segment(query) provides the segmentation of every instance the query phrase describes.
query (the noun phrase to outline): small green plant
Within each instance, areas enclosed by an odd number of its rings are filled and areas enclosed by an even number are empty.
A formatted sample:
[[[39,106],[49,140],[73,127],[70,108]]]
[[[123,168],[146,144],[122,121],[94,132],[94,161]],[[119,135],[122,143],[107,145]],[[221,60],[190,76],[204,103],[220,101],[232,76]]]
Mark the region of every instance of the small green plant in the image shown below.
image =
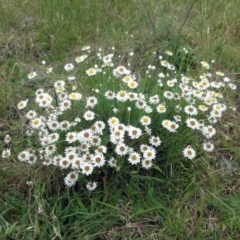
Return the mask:
[[[82,48],[84,54],[76,57],[74,62],[64,64],[64,69],[56,71],[50,67],[46,67],[46,73],[36,70],[29,73],[25,81],[36,81],[42,78],[47,78],[52,87],[45,89],[36,89],[34,108],[28,110],[30,99],[24,99],[17,104],[22,121],[22,126],[25,137],[24,149],[10,149],[11,143],[11,136],[7,135],[4,140],[7,149],[2,152],[3,159],[11,156],[11,151],[16,155],[19,161],[37,165],[42,164],[49,167],[54,166],[61,169],[65,175],[64,182],[67,187],[72,187],[79,181],[85,183],[88,190],[95,190],[98,184],[106,185],[98,180],[113,177],[113,171],[118,175],[129,175],[136,170],[140,175],[145,174],[151,169],[160,173],[169,172],[170,175],[180,164],[188,165],[193,160],[208,152],[214,152],[214,138],[216,131],[215,125],[221,118],[227,107],[222,93],[227,86],[229,91],[236,90],[236,85],[223,73],[219,71],[212,73],[210,65],[206,61],[201,62],[202,72],[195,74],[194,78],[187,73],[183,74],[170,62],[174,60],[174,54],[168,50],[159,56],[159,67],[149,65],[145,71],[136,75],[131,68],[131,64],[134,60],[134,54],[129,52],[128,63],[124,66],[121,61],[121,56],[116,56],[114,47],[107,55],[100,48],[96,55],[91,53],[89,45]],[[186,48],[181,54],[187,54]]]

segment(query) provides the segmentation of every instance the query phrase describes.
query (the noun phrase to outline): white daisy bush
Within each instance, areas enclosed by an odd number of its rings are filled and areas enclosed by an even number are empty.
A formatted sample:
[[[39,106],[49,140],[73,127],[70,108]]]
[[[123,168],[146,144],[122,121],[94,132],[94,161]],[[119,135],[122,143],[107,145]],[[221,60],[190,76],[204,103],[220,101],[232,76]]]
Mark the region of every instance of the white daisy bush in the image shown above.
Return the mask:
[[[46,89],[37,89],[35,93],[35,99],[24,99],[17,104],[18,110],[22,116],[24,133],[28,139],[32,139],[33,145],[26,145],[27,147],[16,153],[19,161],[31,164],[42,164],[49,167],[53,166],[61,169],[65,175],[64,182],[66,186],[73,187],[77,181],[85,183],[85,187],[90,191],[94,190],[101,185],[98,176],[111,174],[112,171],[123,172],[139,171],[143,173],[155,168],[162,168],[181,161],[193,161],[206,152],[210,154],[214,152],[214,139],[217,133],[215,125],[222,117],[226,110],[233,111],[225,104],[223,92],[235,91],[236,87],[233,81],[220,71],[211,71],[211,65],[204,61],[199,62],[201,73],[194,77],[190,76],[188,72],[184,74],[171,63],[174,59],[174,54],[168,50],[159,59],[158,66],[146,66],[146,72],[139,73],[130,67],[135,54],[128,54],[129,65],[121,63],[122,58],[114,54],[114,50],[104,55],[102,50],[95,55],[90,50],[89,45],[82,48],[83,53],[74,57],[72,61],[63,65],[61,80],[48,80],[53,87]],[[4,140],[5,149],[2,153],[2,158],[9,158],[14,151],[11,147],[11,136],[7,135]],[[27,74],[29,80],[36,76],[40,77],[37,71]],[[54,69],[47,68],[46,73],[49,77],[54,73]],[[36,106],[30,109],[30,102]]]

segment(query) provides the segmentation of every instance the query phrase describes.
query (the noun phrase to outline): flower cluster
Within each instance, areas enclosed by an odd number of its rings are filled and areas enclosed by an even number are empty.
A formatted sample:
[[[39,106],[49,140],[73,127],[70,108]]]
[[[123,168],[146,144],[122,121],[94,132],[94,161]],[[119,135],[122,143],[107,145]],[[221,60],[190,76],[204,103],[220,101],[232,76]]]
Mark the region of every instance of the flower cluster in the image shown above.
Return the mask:
[[[38,144],[38,148],[27,148],[18,153],[17,160],[31,164],[38,162],[48,166],[52,165],[68,171],[64,181],[67,186],[71,187],[80,179],[88,180],[86,188],[93,191],[97,186],[93,175],[103,169],[111,172],[113,168],[118,171],[127,166],[132,169],[137,166],[145,169],[149,169],[160,161],[160,154],[171,155],[170,149],[165,149],[169,144],[169,139],[176,139],[172,146],[179,142],[181,156],[191,160],[197,157],[197,149],[193,146],[199,146],[199,142],[182,142],[184,138],[190,140],[189,135],[198,134],[203,151],[210,152],[214,151],[214,145],[212,140],[216,133],[214,125],[221,118],[227,107],[223,100],[221,89],[228,87],[233,90],[237,89],[235,84],[220,71],[213,75],[210,71],[210,64],[204,61],[201,62],[204,72],[196,78],[178,73],[175,66],[160,57],[160,68],[151,66],[151,70],[155,75],[149,76],[149,67],[145,78],[136,76],[131,69],[120,64],[114,68],[114,53],[103,55],[100,51],[97,55],[98,65],[86,66],[81,78],[86,79],[86,83],[74,76],[69,76],[77,67],[89,58],[86,53],[75,58],[75,64],[69,63],[64,65],[64,69],[67,75],[65,80],[54,81],[52,90],[38,89],[35,94],[35,100],[36,108],[23,111],[28,108],[28,99],[20,101],[17,106],[24,116],[27,126],[25,134],[30,138],[35,139]],[[1,153],[3,158],[9,157],[12,153],[9,147]],[[93,88],[93,93],[89,90],[80,91],[85,84]],[[7,135],[4,140],[5,144],[9,146],[12,138]],[[38,75],[32,71],[27,77],[31,79]],[[166,51],[167,59],[173,55],[171,51]],[[90,47],[86,46],[82,50],[89,51]],[[94,78],[94,85],[90,80]]]

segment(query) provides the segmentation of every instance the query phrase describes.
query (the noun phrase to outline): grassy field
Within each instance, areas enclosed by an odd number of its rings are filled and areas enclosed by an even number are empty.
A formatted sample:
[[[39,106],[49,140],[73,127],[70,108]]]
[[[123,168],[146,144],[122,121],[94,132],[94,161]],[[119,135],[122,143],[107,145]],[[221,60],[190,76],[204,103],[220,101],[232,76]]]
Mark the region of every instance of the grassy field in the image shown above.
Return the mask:
[[[0,7],[0,121],[0,151],[10,148],[13,152],[9,158],[4,158],[1,154],[0,165],[0,239],[83,239],[88,240],[107,239],[155,239],[159,240],[184,239],[215,239],[240,239],[240,182],[239,178],[240,144],[240,97],[239,93],[240,81],[240,33],[239,0],[186,1],[180,0],[132,0],[104,0],[100,1],[74,0],[45,1],[41,0],[24,1],[0,0]],[[139,79],[145,79],[146,70],[150,64],[161,69],[158,56],[163,55],[166,50],[172,50],[174,63],[177,67],[179,74],[189,74],[197,79],[202,72],[201,61],[211,63],[211,72],[221,71],[239,88],[235,91],[223,88],[224,97],[222,101],[229,106],[225,114],[216,124],[217,133],[213,140],[215,148],[212,154],[201,153],[194,161],[180,159],[174,152],[181,153],[181,148],[199,136],[192,135],[162,136],[172,144],[176,140],[176,150],[171,144],[170,158],[164,150],[159,157],[162,162],[152,170],[126,169],[96,176],[100,187],[91,193],[84,187],[86,182],[83,178],[73,187],[67,189],[64,185],[65,169],[38,164],[32,165],[19,161],[17,156],[27,145],[37,148],[34,139],[24,135],[24,127],[27,123],[17,105],[21,101],[27,99],[34,102],[36,90],[42,88],[52,92],[54,81],[67,78],[62,68],[83,53],[82,46],[92,46],[87,63],[89,67],[99,63],[94,57],[98,53],[108,54],[114,51],[117,64],[126,66],[131,60],[131,67]],[[85,97],[94,89],[101,89],[104,76],[97,82],[93,80],[87,80],[85,85],[85,70],[79,69],[75,73],[79,81],[78,87]],[[158,93],[149,85],[144,85],[143,94]],[[28,74],[37,71],[39,77],[28,80]],[[105,109],[99,110],[99,115],[104,116],[109,114]],[[13,139],[10,143],[3,142],[7,134]],[[53,67],[52,75],[45,73],[47,67]],[[110,109],[110,105],[102,100],[103,106]],[[184,48],[188,51],[187,55],[180,52]],[[134,53],[132,59],[128,53]],[[129,116],[122,115],[125,120]],[[114,87],[120,87],[113,82]],[[41,63],[46,60],[46,65]],[[34,103],[29,103],[32,108]]]

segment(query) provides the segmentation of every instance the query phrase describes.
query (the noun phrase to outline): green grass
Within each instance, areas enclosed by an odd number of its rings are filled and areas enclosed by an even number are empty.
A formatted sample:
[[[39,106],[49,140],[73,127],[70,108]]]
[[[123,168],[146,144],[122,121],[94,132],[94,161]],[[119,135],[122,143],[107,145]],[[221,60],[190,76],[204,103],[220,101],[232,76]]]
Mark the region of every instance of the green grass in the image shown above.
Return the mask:
[[[218,147],[216,155],[203,157],[188,166],[182,164],[176,165],[171,173],[171,165],[162,173],[156,170],[147,174],[128,173],[101,179],[101,188],[90,194],[81,187],[86,183],[80,182],[72,189],[64,189],[63,184],[63,173],[55,169],[43,167],[28,166],[20,162],[15,158],[0,160],[0,239],[167,239],[239,239],[240,221],[239,161],[240,157],[239,118],[240,114],[238,93],[228,94],[224,100],[237,107],[237,111],[228,113],[219,124],[219,131],[216,140]],[[83,0],[63,1],[0,1],[0,45],[1,49],[0,64],[0,136],[2,141],[6,133],[16,137],[13,143],[17,151],[23,148],[26,141],[22,134],[21,118],[16,106],[20,100],[32,97],[38,87],[52,88],[48,78],[38,82],[27,80],[26,74],[36,68],[45,69],[40,64],[44,60],[59,71],[53,78],[61,76],[61,68],[72,58],[80,54],[81,46],[90,45],[94,51],[101,47],[105,50],[115,46],[116,50],[122,57],[121,62],[126,62],[128,57],[126,52],[134,51],[136,57],[133,63],[137,73],[142,74],[148,64],[155,65],[154,50],[161,54],[165,50],[187,48],[190,54],[186,64],[181,67],[183,72],[190,65],[200,73],[199,61],[204,60],[210,62],[214,59],[216,69],[224,72],[239,85],[240,64],[240,49],[239,40],[240,26],[237,0],[207,1],[185,1],[181,0],[149,1],[104,0],[98,2]],[[176,55],[176,65],[184,59],[181,55]],[[26,181],[34,181],[34,187],[27,187]],[[7,147],[1,142],[0,151]]]

